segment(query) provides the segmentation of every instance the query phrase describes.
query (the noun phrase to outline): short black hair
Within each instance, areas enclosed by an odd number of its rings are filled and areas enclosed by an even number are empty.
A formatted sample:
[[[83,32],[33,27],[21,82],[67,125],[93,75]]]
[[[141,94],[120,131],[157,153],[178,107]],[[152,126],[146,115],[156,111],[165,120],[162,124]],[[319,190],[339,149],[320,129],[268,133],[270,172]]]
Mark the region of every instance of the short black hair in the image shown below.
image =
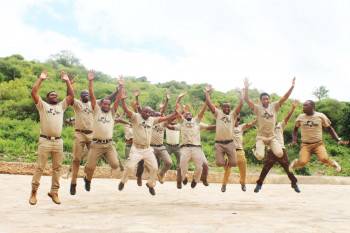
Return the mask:
[[[308,100],[305,102],[309,102],[313,108],[314,110],[315,108],[315,102],[312,100]]]
[[[260,100],[261,100],[263,96],[267,96],[270,97],[270,95],[268,93],[264,92],[260,94]]]
[[[48,98],[51,93],[55,92],[57,91],[49,91],[46,96]]]

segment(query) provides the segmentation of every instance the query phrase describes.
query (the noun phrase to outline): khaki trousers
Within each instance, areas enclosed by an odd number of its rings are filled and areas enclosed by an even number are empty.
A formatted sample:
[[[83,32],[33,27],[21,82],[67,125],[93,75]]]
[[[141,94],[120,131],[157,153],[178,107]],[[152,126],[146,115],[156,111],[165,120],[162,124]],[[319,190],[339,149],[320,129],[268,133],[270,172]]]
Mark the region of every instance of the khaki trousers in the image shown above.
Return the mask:
[[[293,168],[302,168],[310,161],[312,153],[317,155],[319,161],[325,164],[330,166],[335,167],[334,162],[333,160],[329,159],[329,157],[325,147],[322,141],[321,142],[310,144],[301,143],[301,149],[299,154],[299,158],[296,163],[295,162]]]
[[[121,182],[125,184],[127,182],[129,175],[131,175],[135,174],[135,171],[138,163],[142,160],[144,160],[144,164],[149,171],[149,178],[147,182],[147,183],[150,187],[154,187],[156,184],[158,167],[157,160],[154,154],[153,148],[149,147],[145,149],[139,149],[134,146],[132,146],[130,150],[130,153],[126,163],[126,167],[123,173],[121,180]]]
[[[231,142],[227,144],[219,143],[215,143],[215,149],[216,165],[220,167],[226,166],[225,165],[225,157],[224,159],[225,154],[227,155],[228,159],[228,166],[231,167],[236,166],[237,164],[237,160],[235,151],[235,147],[233,142]]]
[[[98,159],[104,154],[105,158],[111,167],[112,169],[116,169],[120,166],[117,152],[112,141],[106,144],[101,144],[93,142],[92,141],[88,155],[87,162],[85,166],[84,171],[86,175],[86,179],[90,181],[92,180],[93,174],[96,168]]]
[[[186,177],[186,176],[188,169],[188,165],[191,160],[195,163],[195,168],[194,175],[193,179],[198,183],[200,180],[203,168],[203,164],[207,164],[207,161],[201,147],[182,147],[180,150],[181,155],[180,160],[180,165],[182,182]]]
[[[72,171],[72,177],[71,182],[72,184],[76,184],[81,161],[87,154],[89,150],[92,140],[92,133],[88,134],[83,134],[85,133],[75,131],[75,135],[73,147],[73,152]]]
[[[256,143],[256,150],[254,155],[258,160],[262,160],[264,158],[265,154],[265,146],[268,145],[271,149],[274,155],[275,154],[278,158],[282,158],[283,156],[283,152],[282,147],[279,143],[277,139],[274,137],[271,139],[266,139],[258,137],[257,136]]]
[[[51,193],[57,193],[60,186],[59,182],[60,178],[61,166],[63,158],[63,139],[51,140],[40,137],[38,147],[38,157],[36,166],[34,174],[32,178],[32,189],[37,190],[40,184],[40,180],[47,163],[49,157],[51,154],[52,164],[52,176],[51,189]]]
[[[162,146],[160,147],[153,147],[154,151],[154,153],[156,157],[159,162],[158,166],[159,165],[160,167],[160,162],[163,162],[163,166],[161,170],[160,168],[159,175],[163,177],[167,171],[171,168],[172,162],[171,158],[168,152],[165,147],[166,146]]]
[[[237,165],[239,170],[240,176],[240,184],[245,184],[246,182],[246,177],[247,163],[245,155],[245,151],[243,150],[236,150],[237,160]]]

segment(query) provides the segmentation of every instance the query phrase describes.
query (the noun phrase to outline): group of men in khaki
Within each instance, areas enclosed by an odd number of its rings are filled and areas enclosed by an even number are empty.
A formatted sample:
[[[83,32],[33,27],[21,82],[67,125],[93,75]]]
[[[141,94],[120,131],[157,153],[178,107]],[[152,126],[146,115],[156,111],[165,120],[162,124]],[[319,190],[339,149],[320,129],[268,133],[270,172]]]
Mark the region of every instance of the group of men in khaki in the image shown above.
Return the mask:
[[[35,83],[32,90],[32,96],[40,115],[40,135],[38,149],[38,159],[36,169],[32,181],[32,190],[29,202],[34,206],[37,202],[36,194],[40,183],[40,179],[48,159],[48,155],[52,155],[52,166],[53,172],[51,190],[48,194],[56,204],[60,204],[58,194],[61,165],[63,154],[63,142],[61,136],[63,121],[63,114],[68,106],[72,105],[75,112],[75,140],[73,148],[72,178],[71,182],[70,193],[75,196],[76,190],[77,176],[84,148],[88,148],[88,157],[84,172],[85,190],[90,191],[92,178],[98,160],[103,154],[113,170],[121,166],[118,161],[118,156],[112,139],[116,113],[120,101],[123,109],[130,121],[130,125],[125,128],[127,162],[119,186],[119,190],[123,189],[130,175],[132,175],[138,163],[142,160],[149,173],[149,177],[146,185],[152,195],[156,195],[154,189],[157,178],[162,183],[166,172],[170,169],[171,163],[170,153],[175,153],[178,164],[178,176],[177,187],[181,189],[181,183],[185,184],[189,181],[187,177],[188,163],[192,160],[195,164],[195,170],[191,185],[193,189],[201,179],[203,167],[208,168],[208,162],[201,147],[200,130],[205,129],[211,130],[216,128],[215,145],[215,157],[217,166],[225,167],[224,179],[221,191],[225,192],[231,167],[238,165],[240,172],[240,181],[242,190],[246,191],[245,183],[246,171],[246,160],[243,148],[243,132],[256,124],[258,129],[257,134],[255,156],[260,160],[264,158],[266,145],[273,156],[288,160],[285,150],[282,131],[282,143],[276,130],[277,113],[282,104],[288,99],[294,87],[295,79],[292,86],[284,96],[278,101],[270,104],[269,94],[264,93],[260,95],[261,104],[255,104],[248,98],[248,80],[245,81],[244,98],[257,117],[255,121],[247,124],[240,124],[239,115],[243,102],[243,97],[236,108],[232,111],[229,103],[222,104],[220,110],[212,103],[210,98],[211,86],[205,89],[206,102],[199,114],[194,118],[188,110],[180,114],[178,110],[178,102],[173,113],[167,116],[155,115],[153,110],[148,107],[140,108],[139,112],[132,112],[125,103],[125,89],[122,81],[119,82],[118,93],[112,106],[110,99],[103,99],[97,104],[93,87],[94,74],[91,70],[88,74],[89,86],[89,92],[82,91],[80,100],[74,99],[73,88],[67,74],[62,72],[61,77],[67,84],[67,96],[63,101],[58,102],[56,92],[52,91],[47,94],[47,102],[43,101],[38,94],[41,83],[47,78],[47,73],[43,72]],[[329,159],[322,141],[322,129],[327,128],[335,140],[340,141],[329,120],[325,115],[314,111],[316,105],[311,101],[306,101],[303,107],[304,113],[297,118],[292,140],[296,144],[298,128],[301,127],[302,142],[299,160],[295,160],[290,164],[290,169],[302,167],[309,161],[312,153],[316,153],[320,161],[341,170],[336,161]],[[211,126],[201,123],[207,105],[216,118],[216,125]],[[157,158],[163,162],[163,168],[158,172]],[[169,123],[180,117],[180,122],[176,124]],[[165,130],[167,137],[166,148],[164,144],[164,134]]]

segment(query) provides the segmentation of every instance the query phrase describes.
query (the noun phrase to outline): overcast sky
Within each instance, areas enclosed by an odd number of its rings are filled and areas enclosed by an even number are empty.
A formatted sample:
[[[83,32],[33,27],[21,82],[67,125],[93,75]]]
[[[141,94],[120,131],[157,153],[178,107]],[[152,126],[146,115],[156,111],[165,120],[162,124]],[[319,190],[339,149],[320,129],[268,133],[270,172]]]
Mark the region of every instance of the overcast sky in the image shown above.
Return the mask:
[[[170,1],[158,0],[90,1],[86,0],[68,1],[12,0],[3,2],[0,17],[0,56],[6,56],[16,53],[22,54],[26,59],[34,59],[45,61],[49,56],[62,50],[71,50],[87,68],[92,68],[114,76],[120,74],[138,76],[146,76],[152,83],[172,80],[185,81],[189,83],[211,83],[217,90],[224,91],[243,86],[243,77],[248,77],[255,88],[264,91],[277,93],[281,95],[290,87],[293,76],[297,78],[295,90],[291,97],[303,100],[313,98],[312,91],[320,85],[325,85],[330,91],[330,96],[335,99],[350,101],[350,68],[348,64],[350,60],[350,1],[289,0],[239,0],[182,0]]]

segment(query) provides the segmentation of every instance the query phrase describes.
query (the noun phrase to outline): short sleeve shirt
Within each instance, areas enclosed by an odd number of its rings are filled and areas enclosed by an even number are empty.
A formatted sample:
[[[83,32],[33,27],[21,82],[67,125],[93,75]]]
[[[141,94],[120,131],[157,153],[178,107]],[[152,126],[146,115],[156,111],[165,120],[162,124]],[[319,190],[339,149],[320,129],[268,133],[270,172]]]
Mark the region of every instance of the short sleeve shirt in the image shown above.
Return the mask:
[[[285,149],[284,138],[284,134],[283,134],[285,127],[286,126],[284,121],[280,122],[278,122],[275,127],[275,135],[277,140],[282,147],[284,149]]]
[[[66,110],[68,106],[66,100],[67,99],[65,99],[57,104],[53,105],[48,103],[44,101],[39,97],[38,104],[37,102],[36,107],[38,110],[40,118],[40,134],[51,137],[60,137],[62,132],[64,111]]]
[[[274,131],[277,117],[277,113],[280,107],[279,103],[277,102],[273,102],[266,108],[265,108],[261,105],[257,105],[257,103],[254,107],[254,113],[256,114],[257,118],[257,136],[267,137],[271,137],[274,136]]]
[[[321,141],[322,141],[323,131],[323,127],[327,128],[327,127],[331,126],[331,122],[325,114],[318,112],[314,112],[314,114],[310,116],[309,116],[305,114],[304,113],[299,115],[296,120],[296,126],[301,128],[301,138],[302,142],[307,143],[315,143]]]
[[[236,127],[234,125],[233,130],[233,139],[236,150],[237,149],[243,150],[243,137],[244,129],[246,124],[240,124],[240,125]]]
[[[183,120],[179,126],[181,137],[181,143],[182,145],[187,144],[197,145],[201,145],[200,132],[201,127],[202,127],[198,118],[192,118],[191,121]]]
[[[164,122],[157,124],[153,125],[152,130],[151,144],[158,145],[163,145],[164,141],[165,123]]]
[[[74,108],[75,116],[75,127],[76,129],[85,130],[92,130],[93,126],[93,113],[91,103],[89,100],[87,103],[85,103],[77,99],[74,99],[73,110]]]
[[[222,113],[224,112],[220,109],[216,108],[215,110],[216,122],[216,133],[215,140],[219,141],[232,140],[233,138],[233,130],[232,125],[237,117],[235,111],[232,111],[228,114]]]
[[[115,110],[111,109],[107,112],[103,112],[98,104],[96,104],[94,109],[93,112],[93,138],[94,138],[102,140],[108,139],[112,139],[113,133],[115,114]]]
[[[156,117],[150,117],[146,120],[142,118],[141,114],[137,113],[133,113],[132,118],[131,116],[131,121],[133,132],[133,143],[143,146],[150,146],[151,142],[152,132],[152,128],[154,124],[158,122],[158,118]]]

